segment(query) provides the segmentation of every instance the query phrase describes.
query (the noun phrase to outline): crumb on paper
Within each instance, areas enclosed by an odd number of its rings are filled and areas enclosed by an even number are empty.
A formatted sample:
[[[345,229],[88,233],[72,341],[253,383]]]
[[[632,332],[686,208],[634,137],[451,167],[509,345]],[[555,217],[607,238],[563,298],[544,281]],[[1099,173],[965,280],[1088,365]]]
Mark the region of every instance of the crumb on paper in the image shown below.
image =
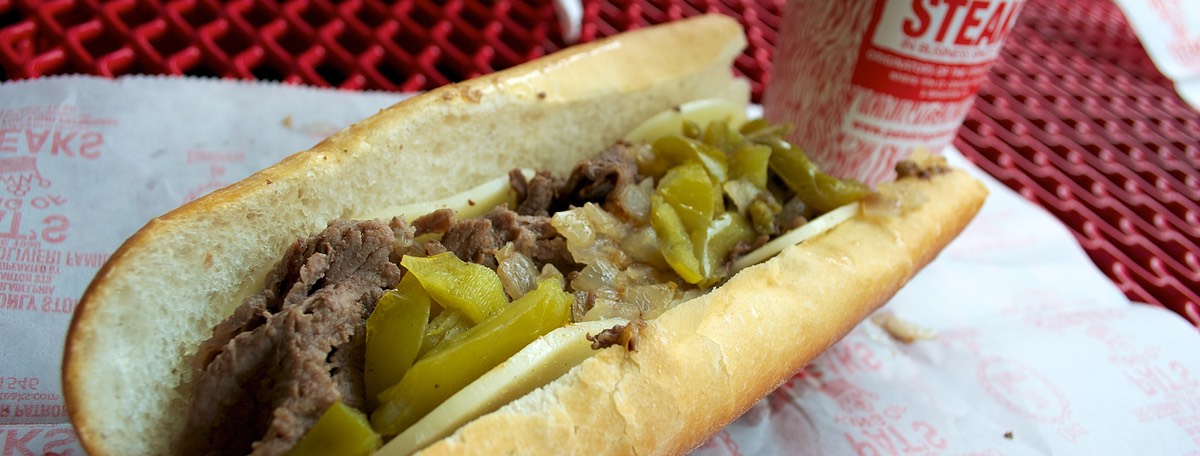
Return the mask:
[[[929,340],[935,338],[937,334],[934,330],[918,326],[908,321],[902,319],[889,312],[876,313],[870,320],[881,328],[897,341],[906,344],[910,344],[920,340]]]
[[[1010,440],[1011,440],[1014,438],[1013,433],[1012,431],[1007,431],[1006,433],[1005,431],[1004,438]]]
[[[282,121],[282,125],[286,128],[292,128],[293,124],[293,119],[291,115],[288,115],[284,117]]]

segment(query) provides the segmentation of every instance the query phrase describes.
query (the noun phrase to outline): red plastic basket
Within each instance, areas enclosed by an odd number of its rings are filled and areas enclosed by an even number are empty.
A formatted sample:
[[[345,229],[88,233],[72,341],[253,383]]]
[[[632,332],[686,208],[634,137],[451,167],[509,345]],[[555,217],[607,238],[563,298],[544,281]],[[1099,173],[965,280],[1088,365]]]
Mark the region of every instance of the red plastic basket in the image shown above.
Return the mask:
[[[1030,0],[955,144],[976,164],[1066,222],[1094,261],[1132,299],[1166,306],[1200,326],[1200,146],[1200,114],[1178,99],[1170,83],[1155,69],[1117,8],[1107,0]],[[325,0],[162,0],[70,1],[0,0],[0,79],[18,79],[73,72],[109,76],[138,73],[179,74],[270,80],[350,89],[423,90],[515,65],[564,47],[550,1],[472,0],[329,1]],[[587,41],[635,28],[713,11],[739,18],[747,30],[749,47],[736,62],[736,71],[752,79],[755,100],[760,99],[767,78],[784,0],[589,0],[585,2],[581,40]]]

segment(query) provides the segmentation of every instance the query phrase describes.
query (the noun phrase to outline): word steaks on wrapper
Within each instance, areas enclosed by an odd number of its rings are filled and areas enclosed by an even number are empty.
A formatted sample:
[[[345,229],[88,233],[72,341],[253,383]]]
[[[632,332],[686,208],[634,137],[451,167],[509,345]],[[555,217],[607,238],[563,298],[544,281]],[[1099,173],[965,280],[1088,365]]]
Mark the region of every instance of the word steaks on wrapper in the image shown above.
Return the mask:
[[[62,296],[55,282],[66,268],[97,269],[107,260],[109,253],[77,251],[63,248],[71,234],[70,201],[47,172],[70,162],[95,162],[105,157],[105,130],[119,124],[116,119],[95,117],[74,106],[47,105],[0,110],[0,310],[71,315],[77,303],[77,296]]]

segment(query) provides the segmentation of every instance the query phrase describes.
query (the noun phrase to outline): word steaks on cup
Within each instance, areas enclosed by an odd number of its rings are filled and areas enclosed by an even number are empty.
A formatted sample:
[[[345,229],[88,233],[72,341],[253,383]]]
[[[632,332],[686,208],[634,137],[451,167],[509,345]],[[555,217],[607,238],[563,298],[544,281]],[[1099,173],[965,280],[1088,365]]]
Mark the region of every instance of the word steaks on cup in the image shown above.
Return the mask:
[[[848,0],[842,1],[792,0],[786,5],[772,72],[763,102],[765,116],[773,122],[787,124],[792,128],[789,138],[830,174],[875,185],[894,176],[893,166],[921,147],[940,153],[954,138],[999,52],[1025,0]]]

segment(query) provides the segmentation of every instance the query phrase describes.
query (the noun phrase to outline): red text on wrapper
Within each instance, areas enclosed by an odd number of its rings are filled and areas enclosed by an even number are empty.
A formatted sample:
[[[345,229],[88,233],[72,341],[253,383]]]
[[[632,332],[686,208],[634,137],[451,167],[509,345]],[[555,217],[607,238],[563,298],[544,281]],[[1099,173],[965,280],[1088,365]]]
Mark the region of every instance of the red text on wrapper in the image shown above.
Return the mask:
[[[18,403],[16,404],[4,404],[0,410],[0,417],[7,418],[62,418],[68,416],[66,406],[60,403],[56,404],[34,404]],[[21,401],[33,400],[42,401],[61,401],[61,396],[50,393],[34,393],[22,396]],[[0,393],[0,397],[5,397],[12,394]]]
[[[874,376],[884,369],[883,362],[871,344],[861,332],[855,332],[810,364],[805,377],[813,380],[812,387],[838,405],[833,421],[843,430],[842,435],[846,443],[857,455],[893,455],[924,454],[948,448],[948,442],[935,425],[927,421],[911,417],[907,408],[901,405],[882,403],[880,395],[856,384],[854,379],[866,376]]]
[[[58,184],[43,171],[52,170],[60,163],[97,160],[105,156],[107,140],[106,136],[119,122],[115,119],[97,118],[76,106],[49,105],[0,110],[0,311],[16,311],[70,316],[78,304],[76,296],[58,296],[55,282],[65,268],[97,269],[107,260],[109,253],[63,250],[69,241],[72,224],[69,198],[55,188]],[[44,408],[10,408],[10,414],[54,413]]]
[[[225,187],[231,183],[226,175],[228,165],[245,163],[245,152],[234,151],[188,150],[187,155],[187,165],[192,166],[206,166],[208,170],[208,176],[209,180],[190,189],[185,197],[184,202],[189,202],[218,189]]]
[[[1063,392],[1040,372],[1014,359],[998,357],[992,357],[983,360],[978,368],[977,373],[981,385],[990,396],[1006,409],[1022,417],[1054,425],[1057,432],[1067,443],[1077,443],[1081,437],[1091,432],[1077,421],[1072,420],[1071,406]]]
[[[844,432],[843,436],[858,455],[870,456],[924,454],[932,453],[936,450],[945,450],[948,446],[947,440],[939,434],[937,430],[932,424],[922,421],[913,421],[907,429],[893,425],[859,431],[857,436],[850,432]]]
[[[66,251],[46,247],[43,243],[44,239],[31,238],[27,236],[7,237],[0,231],[0,310],[17,310],[70,315],[74,310],[78,301],[76,297],[55,296],[54,278],[61,273],[63,267],[74,268],[97,269],[109,258],[109,253]]]
[[[1107,358],[1135,388],[1148,403],[1132,409],[1132,416],[1140,423],[1164,422],[1173,424],[1196,445],[1200,445],[1200,380],[1187,363],[1163,355],[1171,352],[1155,344],[1146,343],[1144,334],[1126,332],[1102,323],[1097,323],[1088,327],[1086,334],[1102,343],[1109,353]]]
[[[925,454],[948,448],[948,442],[931,422],[906,418],[907,408],[893,404],[877,412],[868,409],[865,413],[854,413],[843,408],[843,413],[835,416],[835,422],[847,430],[842,432],[843,437],[856,454],[877,456],[890,455]]]
[[[1071,413],[1070,406],[1061,390],[1039,372],[1015,360],[995,357],[984,360],[979,366],[977,374],[981,384],[988,393],[1000,404],[1016,414],[1039,421],[1050,423],[1062,423],[1069,419]]]
[[[54,129],[21,128],[23,129],[0,128],[0,154],[9,154],[26,153],[32,155],[46,155],[71,158],[95,159],[100,157],[104,140],[103,133],[96,131],[74,131]]]
[[[1140,348],[1127,345],[1123,346],[1115,346],[1110,348],[1108,356],[1109,362],[1115,365],[1134,366],[1140,365],[1156,361],[1162,353],[1163,350],[1159,347],[1150,347]]]
[[[1123,376],[1148,397],[1179,397],[1185,395],[1195,395],[1200,389],[1200,377],[1195,376],[1185,363],[1175,359],[1161,359],[1159,354],[1164,351],[1160,347],[1143,344],[1138,336],[1121,331],[1103,323],[1098,322],[1091,325],[1086,329],[1085,334],[1101,343],[1108,352],[1108,359],[1112,364],[1121,368]]]
[[[1123,375],[1140,390],[1149,396],[1164,395],[1168,396],[1183,393],[1194,392],[1200,389],[1200,381],[1190,373],[1185,364],[1178,361],[1171,361],[1165,364],[1152,364],[1126,369]]]
[[[0,391],[11,391],[15,390],[26,391],[37,391],[41,382],[40,378],[34,377],[0,376]]]
[[[43,217],[40,223],[31,223],[27,220],[23,220],[22,212],[16,211],[0,210],[0,237],[12,239],[38,239],[52,244],[64,242],[67,237],[66,233],[70,225],[70,221],[64,214],[54,214]]]
[[[1091,305],[1088,297],[1063,292],[1062,288],[1050,286],[1032,286],[1018,291],[1013,303],[1004,306],[1002,313],[1005,317],[1012,318],[1034,327],[1058,334],[1076,330],[1078,327],[1104,321],[1120,319],[1125,315],[1125,310],[1120,308],[1097,308]]]
[[[0,438],[3,439],[0,456],[52,455],[67,456],[75,454],[73,450],[77,445],[77,437],[70,428],[47,429],[34,429],[8,429],[0,434]]]
[[[863,341],[847,339],[841,343],[833,346],[822,357],[821,367],[832,374],[844,376],[866,371],[878,371],[883,368],[881,361],[877,358],[874,350],[871,345]]]

